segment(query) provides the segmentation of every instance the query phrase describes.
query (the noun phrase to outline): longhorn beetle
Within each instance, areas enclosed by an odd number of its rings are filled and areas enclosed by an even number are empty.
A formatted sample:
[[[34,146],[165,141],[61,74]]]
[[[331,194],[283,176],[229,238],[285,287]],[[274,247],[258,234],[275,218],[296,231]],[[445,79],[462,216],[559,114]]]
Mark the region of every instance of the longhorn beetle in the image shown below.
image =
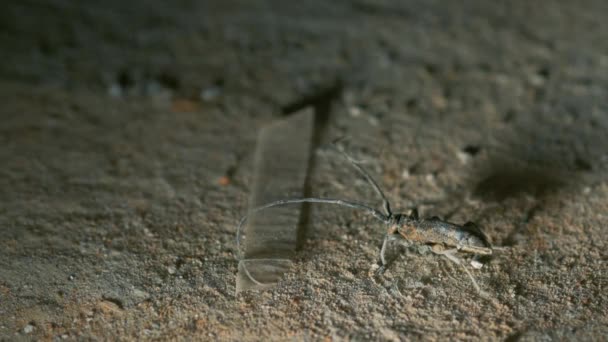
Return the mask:
[[[383,271],[387,265],[385,254],[388,242],[396,238],[400,238],[411,242],[430,246],[433,253],[444,256],[456,264],[461,265],[471,280],[477,291],[481,293],[480,289],[473,277],[457,255],[458,252],[471,254],[476,257],[489,255],[493,253],[493,248],[486,236],[474,223],[470,222],[460,225],[442,220],[436,216],[424,219],[419,217],[416,207],[405,214],[393,214],[388,200],[373,178],[363,168],[360,163],[347,154],[344,150],[336,145],[337,149],[348,160],[373,188],[382,199],[383,205],[383,212],[358,202],[340,199],[311,197],[305,198],[294,198],[278,200],[252,209],[241,219],[237,227],[237,234],[236,239],[239,257],[242,261],[240,244],[241,236],[241,228],[251,214],[274,207],[305,202],[331,204],[347,207],[364,211],[385,224],[388,228],[380,250],[380,260],[382,265],[378,271]],[[257,285],[266,285],[256,280],[248,271],[245,265],[242,266],[246,274]],[[473,266],[477,265],[472,262]]]

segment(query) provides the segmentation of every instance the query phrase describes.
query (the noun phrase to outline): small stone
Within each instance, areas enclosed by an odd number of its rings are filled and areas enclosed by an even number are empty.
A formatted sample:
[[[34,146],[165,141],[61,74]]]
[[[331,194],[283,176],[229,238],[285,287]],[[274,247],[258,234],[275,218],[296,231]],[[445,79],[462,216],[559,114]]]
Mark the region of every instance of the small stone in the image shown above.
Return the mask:
[[[431,96],[431,100],[432,104],[436,109],[440,110],[444,110],[447,108],[448,102],[444,95],[440,94],[441,93],[436,93]]]
[[[362,113],[361,109],[359,107],[355,106],[351,106],[350,108],[349,106],[349,114],[353,117],[359,117]]]
[[[142,290],[138,289],[134,289],[133,292],[133,296],[140,300],[144,300],[149,298],[150,297],[148,293]]]
[[[186,98],[179,98],[173,100],[171,108],[173,112],[182,113],[189,113],[194,112],[200,109],[200,104],[196,101],[191,100]]]
[[[145,92],[147,96],[151,96],[152,97],[157,95],[163,91],[163,86],[159,83],[155,81],[150,81],[145,84]]]
[[[219,178],[218,183],[223,186],[229,185],[230,183],[230,178],[227,176],[223,176]]]
[[[476,260],[471,260],[470,264],[471,264],[472,267],[476,269],[480,269],[482,268],[484,264]]]
[[[533,86],[536,87],[540,87],[544,85],[545,83],[545,78],[539,75],[535,74],[531,74],[528,79],[529,83]]]
[[[26,325],[23,329],[23,331],[25,334],[29,334],[33,332],[35,328],[35,326],[31,324]]]
[[[457,155],[458,158],[462,164],[466,164],[470,161],[471,157],[470,155],[464,152],[458,150]]]
[[[375,116],[371,116],[368,119],[368,123],[369,121],[370,125],[375,126],[375,127],[379,125],[379,120]]]
[[[201,100],[209,102],[214,100],[218,98],[221,94],[221,88],[217,86],[214,86],[203,89],[201,92],[200,95]]]
[[[176,268],[172,266],[168,266],[167,269],[168,273],[171,275],[175,274],[176,272]]]
[[[122,302],[120,302],[114,299],[110,300],[105,299],[98,302],[97,307],[98,310],[105,315],[117,315],[121,314],[122,310]],[[86,319],[88,323],[92,318],[92,315]]]
[[[115,83],[111,85],[110,85],[108,89],[108,93],[111,97],[118,98],[122,97],[123,93],[122,87],[119,84]]]
[[[154,237],[154,234],[146,227],[144,227],[143,231],[145,236],[150,237]]]

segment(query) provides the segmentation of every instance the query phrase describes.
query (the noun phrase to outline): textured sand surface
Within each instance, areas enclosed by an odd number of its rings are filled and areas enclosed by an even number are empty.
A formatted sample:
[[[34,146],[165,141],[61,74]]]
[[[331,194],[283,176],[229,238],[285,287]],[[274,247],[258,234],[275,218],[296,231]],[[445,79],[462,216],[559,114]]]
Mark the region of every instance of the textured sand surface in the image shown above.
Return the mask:
[[[422,339],[599,340],[608,335],[607,295],[608,155],[608,6],[605,1],[459,1],[184,1],[174,6],[165,1],[110,1],[97,4],[53,0],[4,3],[0,18],[0,339],[92,339],[321,340],[325,339],[392,340]],[[337,137],[348,137],[348,150],[367,167],[387,193],[396,211],[419,203],[422,216],[439,216],[458,223],[474,220],[500,249],[480,270],[471,270],[487,297],[478,296],[463,270],[421,248],[393,246],[391,254],[395,259],[384,276],[372,276],[385,227],[363,213],[329,206],[311,206],[302,247],[286,277],[274,290],[234,294],[237,265],[234,238],[236,221],[245,212],[251,188],[253,157],[257,132],[295,104],[311,100],[327,119],[319,130],[309,188],[314,195],[355,199],[379,206],[375,194],[327,144]],[[326,100],[313,96],[336,84],[340,85]]]

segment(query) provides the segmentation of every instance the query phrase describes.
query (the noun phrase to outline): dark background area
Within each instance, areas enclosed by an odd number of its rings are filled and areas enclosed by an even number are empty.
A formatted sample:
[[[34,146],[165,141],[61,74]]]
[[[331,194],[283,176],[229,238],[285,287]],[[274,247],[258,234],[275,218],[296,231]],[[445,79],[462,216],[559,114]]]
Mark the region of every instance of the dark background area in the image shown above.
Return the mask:
[[[608,334],[606,248],[608,87],[608,4],[604,1],[300,1],[56,1],[3,2],[0,20],[0,338],[138,339],[169,338],[222,340],[353,339],[600,339]],[[274,290],[235,294],[236,254],[234,239],[236,221],[247,209],[256,136],[261,127],[304,105],[314,105],[321,117],[309,186],[311,194],[378,202],[374,194],[343,161],[325,147],[335,138],[347,136],[348,150],[370,170],[397,209],[420,203],[422,216],[437,215],[459,223],[474,220],[500,249],[481,270],[471,270],[488,297],[479,297],[462,270],[436,256],[405,247],[383,277],[372,276],[385,228],[360,212],[310,205],[307,234],[293,268]]]

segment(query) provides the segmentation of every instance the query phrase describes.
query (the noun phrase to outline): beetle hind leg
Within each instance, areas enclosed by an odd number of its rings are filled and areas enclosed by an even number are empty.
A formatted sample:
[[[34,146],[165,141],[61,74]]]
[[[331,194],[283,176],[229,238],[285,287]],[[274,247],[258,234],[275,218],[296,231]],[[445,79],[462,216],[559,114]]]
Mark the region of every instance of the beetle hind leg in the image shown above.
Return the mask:
[[[482,294],[481,288],[479,286],[473,276],[462,261],[462,259],[455,255],[458,251],[457,249],[437,250],[434,247],[432,250],[435,254],[444,256],[445,257],[456,264],[461,266],[469,277],[473,285],[478,293]]]

